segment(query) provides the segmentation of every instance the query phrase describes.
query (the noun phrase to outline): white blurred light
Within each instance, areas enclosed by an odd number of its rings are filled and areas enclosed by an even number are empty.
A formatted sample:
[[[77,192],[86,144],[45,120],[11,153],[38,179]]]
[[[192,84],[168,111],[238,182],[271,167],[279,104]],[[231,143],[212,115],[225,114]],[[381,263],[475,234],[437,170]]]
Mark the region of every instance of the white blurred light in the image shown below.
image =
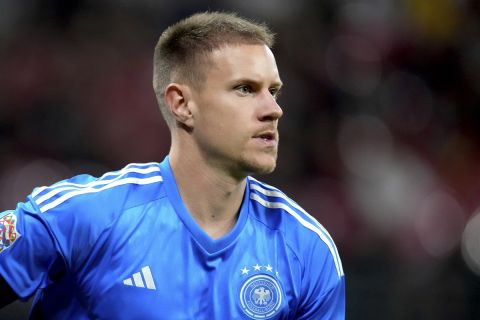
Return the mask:
[[[338,36],[331,41],[326,52],[326,70],[331,82],[344,91],[357,96],[366,96],[372,93],[377,87],[380,81],[381,75],[381,59],[379,50],[366,39],[358,36]]]
[[[365,179],[353,178],[349,183],[351,195],[366,223],[375,229],[381,234],[385,234],[396,228],[410,224],[415,214],[418,205],[423,198],[431,189],[434,182],[434,178],[429,167],[414,155],[404,151],[405,152],[397,152],[390,162],[386,163],[379,167],[375,179]]]
[[[415,229],[420,242],[426,251],[432,256],[438,258],[442,258],[446,256],[454,250],[460,242],[465,223],[463,210],[457,200],[449,194],[439,191],[424,198],[421,204],[417,215],[415,218]]]
[[[391,133],[385,124],[375,117],[362,115],[348,118],[341,124],[338,140],[338,147],[341,158],[351,175],[348,181],[350,195],[364,218],[366,223],[381,233],[389,232],[391,229],[411,222],[420,202],[432,189],[435,181],[435,177],[430,167],[412,152],[404,148],[395,147]]]
[[[341,123],[338,138],[338,147],[340,154],[342,160],[350,172],[363,177],[374,178],[379,172],[383,172],[381,167],[389,163],[392,155],[393,145],[392,136],[387,126],[379,119],[375,117],[367,115],[357,115],[359,116],[348,117]]]
[[[464,260],[470,269],[474,272],[480,275],[480,210],[478,210],[471,218],[468,222],[462,236],[462,253]]]

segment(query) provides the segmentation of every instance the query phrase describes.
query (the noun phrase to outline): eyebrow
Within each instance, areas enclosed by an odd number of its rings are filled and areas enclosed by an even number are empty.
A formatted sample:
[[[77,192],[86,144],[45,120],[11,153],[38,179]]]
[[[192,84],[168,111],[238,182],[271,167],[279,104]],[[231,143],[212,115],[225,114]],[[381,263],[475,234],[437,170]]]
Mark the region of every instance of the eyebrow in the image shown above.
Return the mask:
[[[243,77],[241,78],[234,79],[229,82],[234,83],[245,83],[259,85],[257,84],[262,83],[262,81],[258,81],[254,79],[250,78]],[[283,83],[280,79],[279,81],[275,81],[268,87],[274,87],[278,89],[282,88],[283,87]]]
[[[281,80],[278,82],[274,82],[273,85],[275,87],[278,89],[282,88],[284,85],[282,81]]]

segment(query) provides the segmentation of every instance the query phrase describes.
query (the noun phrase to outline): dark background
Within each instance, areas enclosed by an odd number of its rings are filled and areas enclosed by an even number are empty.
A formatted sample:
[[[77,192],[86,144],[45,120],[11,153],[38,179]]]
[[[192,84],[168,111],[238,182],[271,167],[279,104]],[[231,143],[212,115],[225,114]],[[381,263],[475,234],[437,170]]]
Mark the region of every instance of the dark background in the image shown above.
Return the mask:
[[[85,172],[98,175],[107,170],[118,169],[130,162],[161,161],[169,149],[169,134],[158,110],[151,85],[153,49],[159,35],[166,26],[196,11],[213,10],[237,11],[242,15],[268,23],[278,35],[274,51],[285,87],[279,101],[285,112],[280,126],[281,136],[279,167],[274,174],[262,179],[279,187],[296,200],[328,229],[339,247],[346,275],[347,319],[480,319],[480,2],[472,0],[321,0],[232,0],[226,1],[94,0],[1,0],[0,5],[0,209],[11,209],[36,187]],[[29,305],[16,303],[0,312],[0,319],[24,319]]]

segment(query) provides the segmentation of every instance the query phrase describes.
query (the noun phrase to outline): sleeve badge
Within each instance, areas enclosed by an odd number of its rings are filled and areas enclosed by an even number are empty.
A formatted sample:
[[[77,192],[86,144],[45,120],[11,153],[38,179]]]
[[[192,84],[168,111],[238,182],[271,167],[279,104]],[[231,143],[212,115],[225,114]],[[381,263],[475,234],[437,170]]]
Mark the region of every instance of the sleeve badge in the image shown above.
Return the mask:
[[[20,236],[16,228],[17,221],[17,217],[13,211],[8,211],[3,213],[3,214],[0,218],[0,253],[12,245]]]

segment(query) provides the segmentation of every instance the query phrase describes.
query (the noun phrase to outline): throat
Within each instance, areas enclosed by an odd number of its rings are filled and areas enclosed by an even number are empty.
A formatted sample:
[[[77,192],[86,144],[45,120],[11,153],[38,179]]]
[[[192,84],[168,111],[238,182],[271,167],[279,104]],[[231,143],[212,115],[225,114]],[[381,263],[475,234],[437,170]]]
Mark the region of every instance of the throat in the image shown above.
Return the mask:
[[[208,236],[214,240],[221,238],[228,234],[235,226],[238,219],[238,213],[231,219],[225,219],[221,220],[213,214],[209,216],[208,221],[200,221],[194,218],[201,228]]]
[[[213,239],[221,238],[230,232],[236,224],[242,204],[246,188],[247,179],[244,177],[236,179],[228,175],[223,171],[214,166],[203,161],[201,159],[193,164],[189,163],[183,163],[190,157],[182,157],[176,160],[173,156],[171,161],[172,169],[174,173],[179,191],[184,204],[190,214],[200,228]]]

